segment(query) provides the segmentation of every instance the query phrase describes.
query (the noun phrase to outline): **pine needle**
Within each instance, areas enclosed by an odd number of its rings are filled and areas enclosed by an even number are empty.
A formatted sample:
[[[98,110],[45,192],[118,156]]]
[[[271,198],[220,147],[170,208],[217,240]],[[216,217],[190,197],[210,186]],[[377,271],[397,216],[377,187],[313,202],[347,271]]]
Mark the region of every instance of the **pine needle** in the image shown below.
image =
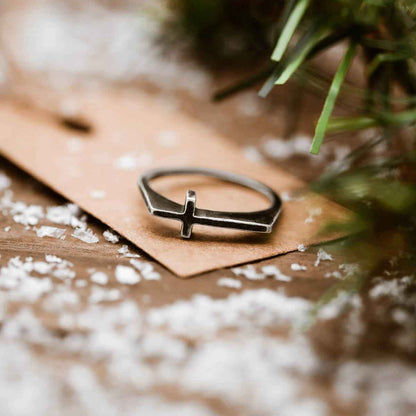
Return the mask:
[[[338,68],[334,77],[328,94],[321,114],[315,129],[315,134],[310,152],[313,154],[318,154],[323,141],[326,130],[337,98],[341,87],[355,54],[356,46],[356,42],[351,42]]]
[[[280,61],[287,48],[289,43],[303,16],[310,3],[310,0],[299,0],[290,15],[287,21],[279,38],[275,48],[271,57],[272,60],[278,62]]]
[[[318,25],[318,27],[313,29],[304,36],[304,39],[301,40],[302,44],[302,47],[298,49],[289,57],[284,69],[280,76],[279,76],[275,82],[276,85],[280,85],[285,84],[288,80],[293,74],[300,66],[305,60],[314,47],[324,38],[331,32],[330,27]]]

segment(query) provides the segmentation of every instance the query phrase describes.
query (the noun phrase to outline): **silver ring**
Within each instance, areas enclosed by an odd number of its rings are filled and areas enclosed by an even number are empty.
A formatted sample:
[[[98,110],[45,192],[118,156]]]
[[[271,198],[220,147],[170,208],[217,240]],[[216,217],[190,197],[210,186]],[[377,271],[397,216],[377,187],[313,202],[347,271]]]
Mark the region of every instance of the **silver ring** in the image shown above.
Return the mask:
[[[148,171],[141,175],[138,180],[138,185],[150,214],[157,216],[182,221],[181,237],[186,238],[191,238],[193,225],[197,224],[265,233],[270,233],[281,211],[281,199],[271,188],[255,180],[234,173],[204,168],[161,168]],[[268,198],[271,204],[268,209],[252,212],[230,212],[218,211],[196,208],[196,195],[194,191],[188,189],[184,205],[179,204],[159,194],[150,187],[150,181],[159,177],[190,174],[212,177],[255,190]]]

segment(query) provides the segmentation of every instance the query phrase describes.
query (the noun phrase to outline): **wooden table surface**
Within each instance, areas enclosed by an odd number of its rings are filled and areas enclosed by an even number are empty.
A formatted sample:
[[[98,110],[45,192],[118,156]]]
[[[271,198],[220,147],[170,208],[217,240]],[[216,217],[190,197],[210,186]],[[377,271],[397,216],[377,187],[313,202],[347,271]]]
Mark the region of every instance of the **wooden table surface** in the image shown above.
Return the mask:
[[[7,405],[0,404],[0,415],[30,414],[97,414],[260,415],[411,415],[416,408],[414,389],[416,382],[413,363],[415,355],[414,304],[399,293],[409,290],[405,284],[376,293],[370,289],[381,282],[372,282],[364,288],[362,296],[351,299],[338,298],[308,330],[297,326],[303,307],[309,307],[339,279],[327,275],[338,271],[344,259],[333,253],[334,261],[324,261],[316,268],[317,249],[291,253],[254,264],[256,270],[272,265],[293,279],[288,282],[268,278],[252,280],[228,270],[220,270],[185,280],[179,279],[122,239],[116,245],[104,240],[103,233],[108,227],[93,218],[88,218],[88,226],[101,238],[98,244],[88,244],[71,236],[72,228],[66,225],[66,239],[38,237],[33,227],[16,223],[9,211],[5,210],[0,217],[0,283],[11,271],[5,267],[13,257],[43,262],[48,253],[73,263],[74,279],[52,279],[52,287],[34,301],[4,283],[1,287],[0,390],[8,386]],[[271,111],[283,111],[282,98],[275,97],[253,116],[238,108],[238,101],[234,98],[218,106],[183,94],[178,102],[181,110],[206,123],[242,146],[257,145],[256,138],[270,132],[283,135],[282,118],[271,117]],[[49,208],[68,202],[4,159],[0,159],[0,169],[11,181],[12,201]],[[151,264],[162,278],[155,281],[143,280],[134,285],[121,284],[115,277],[116,266],[130,266],[130,259],[117,252],[125,244],[145,262]],[[277,162],[304,179],[315,177],[325,166],[302,156]],[[305,113],[300,130],[307,135],[317,99],[308,97],[301,111]],[[108,274],[109,282],[100,286],[90,280],[94,270]],[[241,289],[219,286],[218,280],[225,277],[241,281]],[[98,288],[105,291],[100,302],[92,301],[92,295]],[[133,305],[137,309],[120,312],[119,305]],[[306,270],[291,270],[294,263],[306,266]],[[117,292],[119,299],[112,301],[103,298]],[[31,271],[30,276],[40,279],[47,276]],[[43,219],[36,226],[55,225]],[[385,273],[381,278],[388,282],[390,277]],[[1,403],[6,401],[0,392]]]

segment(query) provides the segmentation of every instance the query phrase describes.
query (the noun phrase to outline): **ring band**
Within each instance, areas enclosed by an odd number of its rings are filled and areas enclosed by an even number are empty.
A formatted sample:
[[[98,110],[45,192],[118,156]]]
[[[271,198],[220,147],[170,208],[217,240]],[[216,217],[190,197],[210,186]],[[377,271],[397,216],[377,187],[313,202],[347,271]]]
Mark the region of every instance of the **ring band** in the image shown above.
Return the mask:
[[[138,185],[150,214],[157,216],[182,221],[181,237],[190,239],[192,232],[192,228],[195,224],[266,233],[270,233],[281,211],[281,199],[271,188],[257,181],[241,175],[225,171],[203,168],[179,168],[165,168],[150,170],[140,176],[138,180]],[[256,191],[267,197],[271,204],[268,209],[252,212],[230,212],[218,211],[196,208],[196,195],[194,191],[188,189],[184,205],[179,204],[161,195],[151,188],[150,181],[160,177],[186,174],[199,175],[212,177],[239,185]]]

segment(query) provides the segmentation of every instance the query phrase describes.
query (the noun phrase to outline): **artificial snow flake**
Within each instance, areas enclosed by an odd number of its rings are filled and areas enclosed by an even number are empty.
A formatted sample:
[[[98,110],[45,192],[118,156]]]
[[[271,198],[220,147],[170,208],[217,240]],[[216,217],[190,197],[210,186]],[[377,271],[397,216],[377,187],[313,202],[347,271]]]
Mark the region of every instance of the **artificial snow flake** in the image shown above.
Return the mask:
[[[253,325],[260,324],[264,327],[271,327],[281,324],[294,323],[310,310],[310,302],[300,298],[290,298],[283,294],[267,289],[249,290],[238,293],[234,293],[225,299],[213,299],[205,295],[195,295],[188,301],[178,301],[163,308],[152,309],[148,317],[149,323],[155,327],[167,326],[174,334],[197,337],[218,331],[224,328],[242,328],[247,326],[250,321]]]
[[[93,272],[90,277],[91,281],[97,284],[104,285],[106,285],[108,282],[108,276],[106,273],[97,271],[99,272]]]
[[[65,229],[49,226],[41,226],[40,228],[36,229],[36,233],[38,237],[48,237],[59,238],[63,237],[65,233]]]
[[[99,240],[96,234],[94,234],[92,230],[88,229],[76,228],[72,234],[71,235],[76,238],[87,243],[97,243]]]
[[[130,264],[138,270],[139,270],[141,274],[145,280],[160,280],[161,276],[158,272],[154,271],[153,265],[152,264],[148,262],[144,262],[136,259],[130,259]]]
[[[272,276],[275,280],[287,282],[292,280],[292,277],[286,275],[282,273],[278,267],[274,265],[268,265],[262,267],[262,272],[267,276]]]
[[[303,245],[305,244],[300,244],[297,246],[297,250],[300,252],[305,252],[307,249],[308,248]]]
[[[37,261],[32,263],[33,267],[33,271],[34,271],[40,274],[45,274],[50,273],[54,266],[54,265],[49,263],[40,261]]]
[[[110,302],[118,300],[121,298],[121,294],[119,290],[114,288],[110,289],[106,289],[101,287],[96,286],[92,286],[91,293],[88,300],[91,303]]]
[[[2,171],[0,171],[0,191],[3,191],[11,186],[11,181],[9,177]]]
[[[248,146],[243,149],[243,152],[246,159],[254,163],[258,163],[263,162],[264,158],[260,151],[259,151],[257,147],[253,146]]]
[[[122,284],[133,285],[138,283],[141,279],[139,274],[131,267],[121,265],[117,265],[116,268],[115,272],[115,276],[118,282]]]
[[[257,271],[254,266],[248,265],[244,267],[236,267],[231,269],[237,276],[241,275],[245,277],[250,280],[265,280],[268,276],[272,276],[275,280],[282,281],[290,281],[292,278],[283,274],[276,265],[269,265],[261,267],[261,272]]]
[[[129,248],[127,245],[123,245],[118,251],[118,253],[122,255],[122,257],[133,258],[139,258],[140,256],[140,255],[135,253],[131,253],[129,250]]]
[[[412,277],[408,276],[405,276],[399,279],[388,280],[384,280],[378,279],[377,283],[369,292],[369,296],[374,299],[377,299],[384,296],[390,297],[398,302],[405,302],[405,293],[408,288],[412,285],[413,281]]]
[[[266,279],[266,275],[265,274],[260,272],[260,273],[256,271],[255,267],[251,265],[248,265],[244,267],[235,267],[230,270],[236,275],[239,276],[243,276],[248,279],[251,280],[262,280]]]
[[[309,210],[309,216],[305,219],[305,223],[311,223],[315,221],[315,217],[316,217],[322,214],[322,208],[318,207],[317,208],[313,208]]]
[[[96,199],[103,199],[106,195],[105,191],[97,189],[93,190],[89,194],[91,198]]]
[[[176,132],[167,130],[163,130],[158,134],[157,141],[161,146],[169,148],[172,148],[178,145],[178,137]]]
[[[291,269],[295,271],[303,271],[307,270],[307,267],[303,265],[301,265],[297,263],[292,263],[291,265]]]
[[[82,151],[84,143],[82,139],[78,137],[73,137],[67,140],[67,149],[69,153],[74,153],[72,154],[78,153],[81,151]]]
[[[312,138],[308,136],[298,135],[289,140],[286,140],[278,138],[266,136],[263,140],[263,149],[266,154],[271,157],[278,160],[282,160],[287,159],[294,156],[299,156],[309,155],[310,145],[312,141]]]
[[[107,230],[103,232],[103,235],[106,241],[108,241],[113,244],[116,244],[119,240],[119,236],[113,232],[109,230]]]
[[[82,212],[78,206],[74,204],[70,203],[65,205],[48,207],[47,209],[46,218],[50,221],[57,224],[69,225],[75,228],[86,228],[85,220],[81,216]]]
[[[47,262],[54,263],[62,263],[63,260],[60,258],[54,255],[45,255],[45,258]]]
[[[29,226],[37,225],[40,219],[44,218],[44,213],[42,207],[37,205],[27,205],[22,202],[17,202],[13,204],[10,212],[13,217],[14,222],[24,225]]]
[[[144,154],[137,156],[130,154],[124,154],[115,160],[114,167],[119,170],[131,171],[139,169],[143,167],[147,167],[152,161],[152,156],[149,154]]]
[[[331,255],[321,248],[318,251],[317,255],[317,259],[314,264],[315,267],[318,267],[321,261],[331,261],[333,260],[332,255]]]
[[[241,281],[237,280],[238,279],[224,277],[217,280],[217,285],[224,287],[236,289],[241,289],[242,285]]]

